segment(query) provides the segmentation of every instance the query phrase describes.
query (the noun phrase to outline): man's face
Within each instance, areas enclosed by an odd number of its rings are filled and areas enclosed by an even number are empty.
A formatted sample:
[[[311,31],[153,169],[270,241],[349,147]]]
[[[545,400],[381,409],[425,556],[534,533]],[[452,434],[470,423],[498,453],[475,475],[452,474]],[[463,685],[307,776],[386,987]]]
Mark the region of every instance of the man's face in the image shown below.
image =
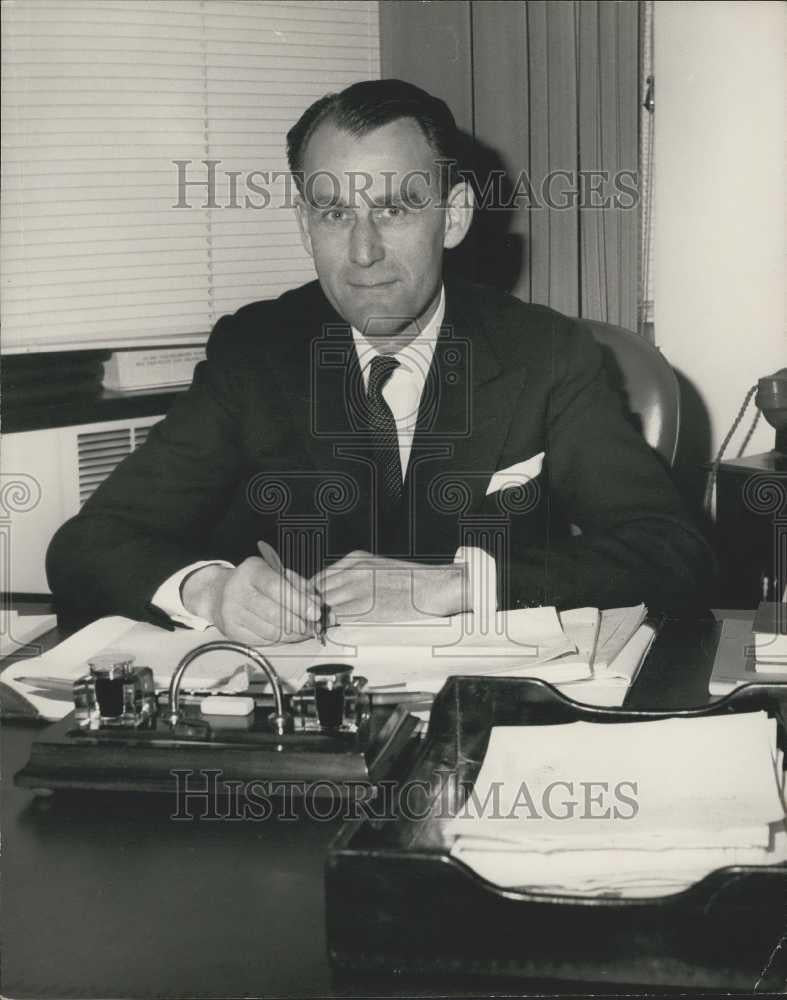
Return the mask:
[[[322,288],[332,305],[345,320],[369,337],[389,337],[406,330],[415,320],[425,318],[437,303],[441,283],[443,248],[458,244],[467,228],[458,226],[458,213],[441,205],[439,172],[433,151],[415,121],[402,118],[357,138],[328,121],[321,124],[308,141],[303,162],[305,189],[297,211],[305,247],[312,256]]]

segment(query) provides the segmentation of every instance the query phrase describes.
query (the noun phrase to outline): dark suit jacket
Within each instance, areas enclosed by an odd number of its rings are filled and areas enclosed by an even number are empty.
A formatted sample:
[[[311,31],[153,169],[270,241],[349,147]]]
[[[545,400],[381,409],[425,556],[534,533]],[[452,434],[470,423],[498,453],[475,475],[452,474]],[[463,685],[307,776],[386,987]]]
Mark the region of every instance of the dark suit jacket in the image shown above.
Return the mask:
[[[401,521],[381,542],[375,521],[375,481],[350,328],[331,308],[316,281],[271,301],[252,303],[218,322],[192,384],[138,451],[127,458],[51,543],[47,561],[50,583],[59,607],[80,622],[107,612],[155,620],[161,617],[148,603],[162,580],[193,561],[216,557],[238,562],[255,553],[258,538],[269,540],[292,567],[306,574],[356,548],[435,561],[451,561],[459,544],[481,544],[497,557],[501,605],[614,606],[645,602],[652,608],[674,608],[701,602],[713,560],[702,537],[687,518],[663,464],[625,417],[620,401],[607,386],[600,350],[581,323],[486,288],[453,281],[446,283],[446,314],[422,401],[407,477]],[[546,453],[542,473],[526,487],[485,496],[491,474],[542,453]],[[568,532],[571,523],[582,529],[579,538]]]

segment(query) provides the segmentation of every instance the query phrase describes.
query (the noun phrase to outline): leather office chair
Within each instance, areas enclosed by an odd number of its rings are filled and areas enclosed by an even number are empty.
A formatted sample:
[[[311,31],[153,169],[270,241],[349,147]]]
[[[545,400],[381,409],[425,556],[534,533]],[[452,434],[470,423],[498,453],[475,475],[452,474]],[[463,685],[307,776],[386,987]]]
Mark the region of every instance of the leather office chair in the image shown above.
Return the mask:
[[[677,451],[680,422],[680,396],[677,378],[671,366],[658,349],[639,335],[620,327],[598,321],[585,320],[602,349],[610,382],[620,390],[630,413],[638,425],[647,443],[659,453],[671,467],[674,463]]]

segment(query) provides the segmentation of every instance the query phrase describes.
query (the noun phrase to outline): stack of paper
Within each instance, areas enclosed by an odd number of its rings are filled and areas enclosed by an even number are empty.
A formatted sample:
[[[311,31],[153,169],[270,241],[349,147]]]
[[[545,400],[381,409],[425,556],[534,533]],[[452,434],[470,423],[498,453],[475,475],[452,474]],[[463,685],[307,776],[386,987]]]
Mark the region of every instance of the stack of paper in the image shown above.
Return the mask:
[[[600,725],[582,722],[547,726],[503,727],[493,728],[485,759],[472,791],[459,814],[448,823],[446,835],[452,854],[491,882],[503,887],[564,894],[647,896],[679,891],[721,866],[733,864],[768,864],[787,861],[782,759],[776,748],[776,722],[762,713]]]
[[[591,676],[587,659],[560,660],[563,654],[576,652],[575,646],[565,633],[554,606],[498,612],[481,623],[478,616],[468,613],[440,619],[430,619],[394,625],[344,624],[329,631],[328,637],[333,646],[333,657],[356,664],[356,671],[367,677],[370,687],[399,685],[411,690],[434,692],[440,690],[448,676],[460,674],[539,677],[557,682]]]
[[[709,683],[709,691],[712,696],[724,696],[744,684],[759,683],[787,683],[787,672],[780,663],[755,662],[754,653],[754,639],[751,622],[747,619],[728,618],[723,620],[719,639]]]
[[[577,654],[566,654],[561,660],[577,657],[590,662],[595,676],[617,676],[613,663],[620,657],[630,640],[645,620],[648,611],[643,603],[635,606],[601,611],[594,608],[575,609],[561,612],[560,619],[567,636],[577,645]]]
[[[190,649],[222,637],[215,627],[204,632],[188,630],[171,631],[115,615],[92,623],[40,656],[15,662],[2,673],[2,682],[22,696],[45,718],[51,720],[61,719],[73,709],[72,685],[75,680],[88,672],[88,661],[94,654],[105,652],[122,652],[130,654],[136,666],[151,666],[157,688],[166,688],[177,663]],[[243,669],[248,659],[241,655],[221,652],[207,655],[190,666],[182,689],[214,690],[225,685],[228,693],[247,689],[249,672]]]
[[[554,607],[530,608],[497,613],[484,617],[467,614],[395,624],[346,623],[328,630],[324,647],[316,637],[299,643],[260,647],[288,689],[297,689],[305,679],[307,668],[322,662],[343,662],[352,666],[356,674],[367,678],[369,689],[398,689],[436,693],[451,674],[541,678],[556,684],[572,684],[571,698],[605,704],[619,704],[645,650],[640,643],[631,656],[632,638],[646,611],[641,607],[601,612],[590,608],[558,615]],[[165,689],[180,659],[194,647],[223,638],[218,629],[169,631],[119,616],[97,621],[42,656],[14,666],[3,675],[3,681],[27,698],[45,718],[60,719],[71,709],[70,683],[86,672],[89,657],[99,652],[128,651],[137,665],[151,666],[157,686]],[[188,670],[182,690],[214,690],[230,681],[238,691],[248,675],[237,675],[247,660],[240,654],[220,652],[198,659]],[[615,666],[625,653],[631,660],[631,669]]]
[[[754,648],[754,667],[757,672],[775,672],[787,677],[787,604],[775,602],[761,602],[756,613],[752,629]]]
[[[563,693],[574,700],[588,704],[613,707],[622,705],[626,694],[645,658],[655,637],[655,629],[644,623],[647,612],[644,604],[631,607],[599,611],[593,608],[577,609],[561,612],[560,617],[567,636],[577,647],[577,654],[564,654],[556,663],[562,663],[577,659],[591,664],[591,676],[557,684]]]
[[[451,673],[540,675],[539,671],[550,671],[550,661],[575,648],[564,632],[554,608],[540,608],[500,613],[485,631],[476,627],[473,614],[394,625],[345,624],[328,630],[326,646],[316,639],[261,648],[287,688],[297,689],[305,678],[307,667],[324,662],[347,662],[374,687],[438,691]],[[169,631],[118,616],[99,620],[41,656],[12,666],[3,675],[3,681],[27,698],[45,718],[60,719],[71,710],[70,684],[87,671],[87,659],[98,652],[128,651],[137,665],[151,666],[157,686],[165,689],[181,657],[199,645],[224,638],[215,627],[200,631],[183,630]],[[236,676],[248,659],[239,654],[219,652],[207,655],[189,667],[182,690],[214,690]],[[557,681],[590,675],[588,663],[568,663],[547,674]]]

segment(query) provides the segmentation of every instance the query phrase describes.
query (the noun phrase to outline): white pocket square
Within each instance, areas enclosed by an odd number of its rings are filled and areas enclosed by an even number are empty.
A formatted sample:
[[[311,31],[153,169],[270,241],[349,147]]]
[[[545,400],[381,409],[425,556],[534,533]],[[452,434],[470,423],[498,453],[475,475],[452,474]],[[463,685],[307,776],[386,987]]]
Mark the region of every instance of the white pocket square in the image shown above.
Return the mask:
[[[494,473],[489,482],[486,492],[487,496],[504,489],[525,485],[529,481],[537,477],[541,473],[545,452],[540,452],[529,459]]]

